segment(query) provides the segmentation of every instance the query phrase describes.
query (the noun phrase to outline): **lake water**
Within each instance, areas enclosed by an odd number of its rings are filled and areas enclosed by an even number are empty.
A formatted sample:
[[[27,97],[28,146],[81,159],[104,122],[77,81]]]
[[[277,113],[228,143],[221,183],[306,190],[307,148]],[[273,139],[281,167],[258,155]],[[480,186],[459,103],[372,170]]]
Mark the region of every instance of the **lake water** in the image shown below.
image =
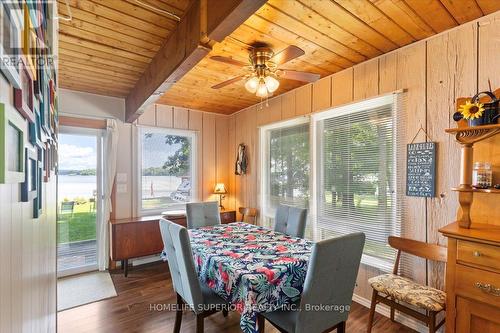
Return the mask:
[[[93,197],[93,193],[96,189],[96,176],[60,175],[58,178],[58,197],[60,202],[65,198],[71,200],[77,197],[82,197],[88,199]],[[144,176],[142,182],[143,198],[169,197],[171,193],[175,191],[182,181],[182,179],[178,177],[166,176]]]

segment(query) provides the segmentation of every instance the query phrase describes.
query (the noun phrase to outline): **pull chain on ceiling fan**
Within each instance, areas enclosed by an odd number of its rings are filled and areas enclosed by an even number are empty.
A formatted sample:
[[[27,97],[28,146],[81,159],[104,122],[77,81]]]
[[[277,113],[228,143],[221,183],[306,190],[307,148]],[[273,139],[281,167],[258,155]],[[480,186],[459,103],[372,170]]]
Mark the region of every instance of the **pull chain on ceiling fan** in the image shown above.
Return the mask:
[[[253,48],[250,52],[249,57],[249,64],[231,58],[220,56],[212,56],[211,59],[217,61],[241,67],[248,72],[247,73],[236,77],[213,86],[212,89],[219,89],[226,86],[244,79],[246,80],[245,85],[246,90],[261,98],[266,98],[272,95],[279,87],[280,83],[279,79],[288,79],[305,82],[314,82],[320,78],[320,74],[282,69],[277,67],[305,54],[303,50],[296,46],[291,45],[275,55],[272,49],[266,46],[261,46]]]

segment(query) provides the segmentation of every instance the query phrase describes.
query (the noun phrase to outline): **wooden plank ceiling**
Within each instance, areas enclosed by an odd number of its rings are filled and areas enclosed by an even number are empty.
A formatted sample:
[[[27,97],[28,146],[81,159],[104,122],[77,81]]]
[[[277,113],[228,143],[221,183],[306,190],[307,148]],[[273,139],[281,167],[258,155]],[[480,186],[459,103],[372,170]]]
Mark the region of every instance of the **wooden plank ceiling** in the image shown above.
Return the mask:
[[[220,113],[229,114],[259,102],[259,98],[245,91],[242,81],[218,90],[211,89],[212,85],[242,74],[242,70],[235,66],[227,65],[211,60],[209,56],[220,55],[248,62],[248,47],[255,42],[263,42],[272,46],[276,52],[290,45],[296,45],[305,50],[305,55],[282,66],[287,69],[313,72],[326,76],[366,60],[493,12],[500,10],[500,1],[489,0],[270,0],[221,43],[215,45],[212,52],[161,97],[157,102],[188,108]],[[162,14],[140,6],[135,0],[70,0],[74,19],[70,22],[61,21],[60,36],[60,87],[114,96],[126,96],[163,41],[176,25],[175,21]],[[189,4],[189,0],[141,0],[159,8],[171,11],[182,17]],[[281,80],[280,89],[274,94],[280,94],[304,84],[293,80]],[[59,0],[61,14],[66,14],[63,0]]]
[[[135,0],[58,0],[59,15],[67,17],[69,14],[66,5],[68,1],[72,17],[71,21],[60,20],[59,39],[59,87],[109,96],[126,97],[129,93],[163,43],[176,27],[178,23],[176,19],[160,11],[156,11],[149,6],[170,12],[182,18],[190,3],[190,0],[140,0],[146,7]]]

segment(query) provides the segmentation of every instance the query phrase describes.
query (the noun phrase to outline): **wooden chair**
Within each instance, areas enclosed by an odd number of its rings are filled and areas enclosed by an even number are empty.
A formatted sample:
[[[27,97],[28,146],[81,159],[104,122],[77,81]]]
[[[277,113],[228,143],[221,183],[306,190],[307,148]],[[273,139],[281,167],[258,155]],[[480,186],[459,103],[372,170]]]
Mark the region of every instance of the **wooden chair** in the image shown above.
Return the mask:
[[[445,317],[436,325],[436,315],[445,309],[446,294],[442,291],[428,286],[419,284],[409,279],[399,276],[398,272],[401,254],[403,252],[430,260],[447,263],[447,248],[442,246],[398,237],[390,236],[388,240],[389,245],[398,250],[397,255],[392,274],[386,274],[375,277],[368,280],[372,287],[373,291],[367,333],[371,333],[375,311],[377,303],[382,303],[388,305],[391,310],[391,320],[394,321],[395,309],[425,323],[429,328],[429,333],[434,333],[445,323]],[[425,310],[425,314],[404,305],[409,304],[420,309]]]
[[[242,221],[245,222],[245,217],[248,217],[252,218],[252,223],[250,224],[256,225],[257,221],[257,210],[256,208],[240,207],[239,209],[239,213],[242,214]]]
[[[64,202],[65,201],[61,202],[60,214],[71,214],[71,217],[73,217],[74,208],[75,202],[73,201],[68,201]]]

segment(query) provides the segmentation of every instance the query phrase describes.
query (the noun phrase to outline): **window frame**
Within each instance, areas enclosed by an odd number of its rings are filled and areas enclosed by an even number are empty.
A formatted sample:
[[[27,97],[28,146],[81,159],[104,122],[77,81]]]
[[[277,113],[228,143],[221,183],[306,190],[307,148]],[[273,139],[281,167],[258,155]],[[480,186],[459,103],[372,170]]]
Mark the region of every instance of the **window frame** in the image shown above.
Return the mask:
[[[135,169],[134,195],[136,215],[141,216],[160,214],[163,212],[171,210],[178,210],[180,205],[181,206],[185,205],[185,203],[179,203],[174,206],[156,209],[142,209],[142,137],[141,135],[144,130],[148,130],[154,133],[160,133],[166,135],[173,135],[189,137],[191,140],[191,148],[192,152],[190,161],[191,167],[191,201],[188,202],[198,202],[198,166],[197,162],[198,156],[198,131],[183,129],[178,129],[140,125],[136,125],[135,141],[135,161],[134,165]]]
[[[259,137],[260,159],[260,169],[259,167],[260,174],[259,199],[261,210],[261,214],[259,214],[259,219],[268,218],[274,219],[274,215],[266,211],[266,196],[265,194],[269,192],[268,183],[270,164],[270,148],[269,150],[270,131],[278,129],[282,129],[296,126],[304,124],[309,124],[309,142],[310,146],[309,155],[309,167],[312,171],[311,146],[312,141],[311,130],[311,123],[310,116],[304,116],[271,124],[259,127]],[[312,194],[311,182],[312,178],[311,176],[312,172],[309,173],[309,201],[311,200]]]
[[[320,181],[321,154],[322,152],[321,121],[327,119],[333,118],[363,111],[391,104],[398,110],[397,100],[397,96],[400,92],[399,91],[379,96],[329,109],[325,111],[311,115],[311,134],[312,138],[311,145],[311,170],[312,178],[311,189],[310,210],[316,218],[318,210],[318,201],[321,189],[318,182]],[[392,270],[393,266],[392,262],[363,253],[361,260],[362,264],[388,272]],[[393,115],[394,134],[394,138],[393,142],[394,146],[394,154],[393,158],[394,170],[397,170],[398,154],[406,153],[398,151],[399,146],[397,142],[399,127],[397,121],[397,115]],[[313,224],[314,238],[316,241],[319,237],[318,232],[317,219],[313,218]],[[396,193],[396,204],[393,209],[393,216],[395,208],[402,203],[398,201],[398,196]],[[394,182],[397,182],[397,172],[393,173]],[[399,231],[401,233],[401,224]],[[394,189],[397,190],[397,185]]]

